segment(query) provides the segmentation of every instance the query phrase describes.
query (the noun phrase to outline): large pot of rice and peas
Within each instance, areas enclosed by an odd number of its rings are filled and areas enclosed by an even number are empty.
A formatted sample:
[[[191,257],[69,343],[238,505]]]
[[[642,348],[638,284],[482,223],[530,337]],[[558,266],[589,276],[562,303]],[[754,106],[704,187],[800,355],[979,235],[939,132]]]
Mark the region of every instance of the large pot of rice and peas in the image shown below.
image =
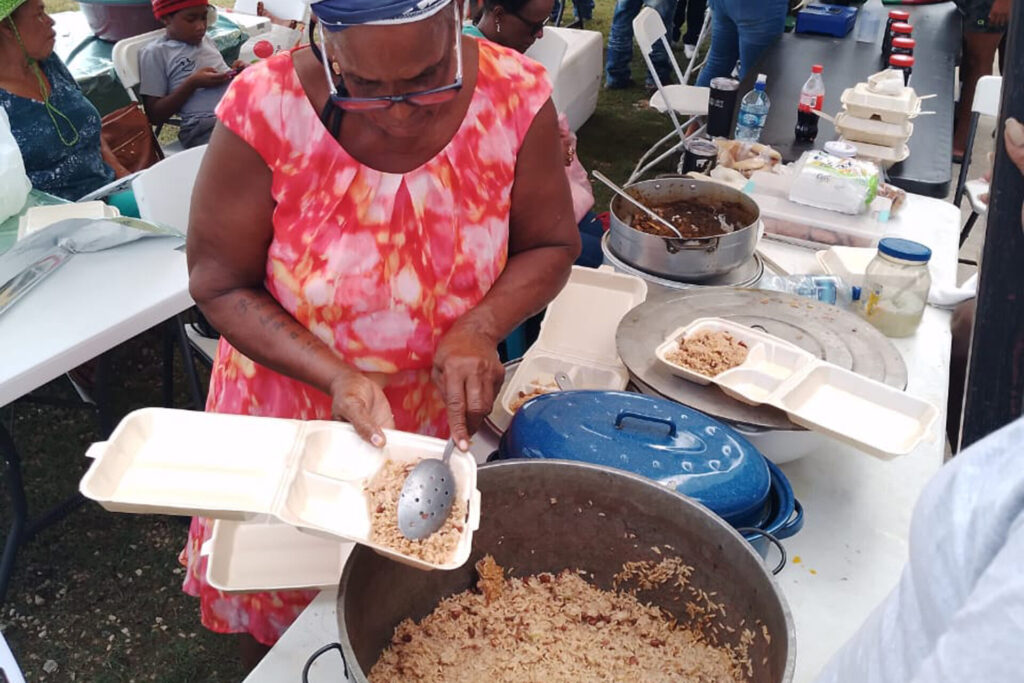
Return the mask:
[[[703,506],[650,480],[621,471],[574,461],[501,461],[478,469],[481,515],[470,561],[458,570],[425,572],[390,560],[358,545],[347,560],[340,586],[338,612],[341,650],[349,680],[361,683],[442,683],[583,683],[594,681],[725,683],[785,683],[792,679],[795,661],[794,626],[785,600],[762,560],[742,536]]]

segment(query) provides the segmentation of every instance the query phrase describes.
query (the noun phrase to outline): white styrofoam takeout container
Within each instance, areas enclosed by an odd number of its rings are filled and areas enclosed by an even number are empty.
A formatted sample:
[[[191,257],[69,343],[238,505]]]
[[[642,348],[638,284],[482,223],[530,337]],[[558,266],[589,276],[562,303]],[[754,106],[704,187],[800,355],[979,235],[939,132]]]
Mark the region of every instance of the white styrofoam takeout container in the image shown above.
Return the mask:
[[[535,387],[553,384],[555,372],[565,371],[576,389],[621,390],[627,386],[629,379],[628,371],[619,359],[615,339],[617,328],[623,316],[646,299],[647,284],[638,277],[614,272],[609,266],[595,269],[574,266],[567,284],[549,305],[536,342],[529,348],[498,402],[508,417],[513,414],[512,405],[516,402],[520,391],[528,392]]]
[[[656,350],[657,359],[679,377],[702,384],[716,383],[728,396],[752,405],[768,404],[783,410],[794,423],[845,442],[876,456],[886,459],[911,452],[921,441],[932,438],[932,429],[940,413],[933,405],[897,389],[826,362],[788,342],[729,320],[717,318],[701,318],[672,333]],[[728,333],[748,347],[748,356],[741,365],[710,377],[673,363],[667,356],[682,339],[703,331]]]
[[[853,247],[833,246],[828,249],[817,251],[815,255],[818,263],[826,274],[838,276],[851,285],[863,287],[867,267],[873,259],[877,253],[877,249]]]
[[[206,575],[207,582],[216,589],[227,592],[240,592],[337,588],[347,558],[356,543],[312,534],[266,515],[248,521],[214,520],[211,536],[202,546],[201,554],[207,558]]]
[[[304,421],[153,408],[130,412],[106,441],[92,444],[87,454],[95,460],[80,483],[81,493],[110,511],[203,516],[216,519],[245,520],[268,515],[305,532],[308,537],[359,542],[395,560],[424,569],[456,569],[469,559],[473,532],[479,525],[480,496],[476,488],[476,461],[470,454],[455,450],[450,461],[456,482],[456,496],[466,502],[468,514],[457,549],[448,561],[433,564],[369,542],[371,519],[365,487],[387,460],[409,463],[443,456],[444,440],[386,429],[387,444],[381,450],[363,441],[349,424],[330,421]]]
[[[121,215],[117,208],[98,200],[86,202],[35,206],[28,209],[20,218],[17,239],[20,240],[58,221],[73,218],[98,219],[117,217]]]
[[[897,123],[890,123],[880,120],[859,117],[843,112],[836,115],[834,125],[837,132],[850,142],[860,142],[895,148],[902,148],[913,134],[914,126],[908,119]]]
[[[895,147],[891,147],[852,140],[845,140],[857,148],[857,157],[871,161],[886,169],[909,158],[910,154],[909,146],[905,144]]]
[[[872,91],[867,83],[862,82],[851,88],[845,89],[840,98],[846,112],[853,116],[865,119],[877,118],[887,123],[900,124],[919,115],[921,110],[921,101],[913,88],[907,87],[902,88],[897,94],[883,94]]]

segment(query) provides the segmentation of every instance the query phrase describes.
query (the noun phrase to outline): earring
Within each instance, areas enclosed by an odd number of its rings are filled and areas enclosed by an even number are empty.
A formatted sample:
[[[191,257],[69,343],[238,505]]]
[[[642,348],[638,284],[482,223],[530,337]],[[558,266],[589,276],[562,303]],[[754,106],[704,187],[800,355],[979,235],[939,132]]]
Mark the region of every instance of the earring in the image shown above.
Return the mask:
[[[495,21],[497,33],[501,33],[501,25],[500,20],[496,19]]]
[[[340,65],[337,61],[332,60],[331,64],[332,70],[335,74],[340,76],[342,71]]]

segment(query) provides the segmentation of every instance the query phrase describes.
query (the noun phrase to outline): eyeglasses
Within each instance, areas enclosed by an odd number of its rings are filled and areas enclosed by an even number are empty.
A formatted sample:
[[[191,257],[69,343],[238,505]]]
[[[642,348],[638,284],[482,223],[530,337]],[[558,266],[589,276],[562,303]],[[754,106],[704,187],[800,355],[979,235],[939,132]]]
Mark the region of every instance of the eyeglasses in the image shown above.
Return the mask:
[[[454,82],[448,85],[425,90],[396,95],[387,95],[371,97],[350,97],[342,86],[344,94],[340,94],[329,69],[325,48],[321,50],[322,62],[329,89],[329,97],[333,104],[344,111],[355,112],[362,112],[386,110],[396,104],[403,102],[417,106],[429,106],[441,104],[451,101],[457,96],[463,85],[463,61],[459,12],[457,2],[452,2],[455,17],[454,40],[454,49],[456,57],[456,70]],[[322,23],[318,23],[318,27],[321,45],[326,45]]]
[[[551,19],[550,15],[546,17],[541,21],[537,22],[531,22],[518,13],[509,11],[508,13],[515,17],[525,25],[529,31],[529,35],[534,36],[538,34],[550,23]]]

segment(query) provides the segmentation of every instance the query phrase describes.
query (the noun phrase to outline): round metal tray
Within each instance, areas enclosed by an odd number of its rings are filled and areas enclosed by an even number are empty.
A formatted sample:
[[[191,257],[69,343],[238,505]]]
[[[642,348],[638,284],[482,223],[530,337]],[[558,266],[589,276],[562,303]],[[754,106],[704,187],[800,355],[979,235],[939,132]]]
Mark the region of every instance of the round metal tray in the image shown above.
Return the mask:
[[[764,263],[757,253],[743,265],[725,274],[696,283],[691,283],[666,279],[646,272],[631,265],[616,255],[609,245],[609,234],[605,233],[601,241],[605,264],[610,265],[615,271],[635,276],[662,287],[675,290],[684,290],[699,287],[745,287],[754,285],[762,277],[764,270]]]
[[[654,350],[679,328],[699,318],[719,317],[757,328],[788,341],[833,364],[900,389],[907,385],[907,371],[903,359],[890,341],[869,323],[843,309],[792,295],[756,290],[724,288],[703,288],[654,294],[624,317],[619,326],[616,338],[618,351],[634,382],[643,391],[674,400],[726,421],[743,423],[762,428],[788,430],[798,429],[782,411],[768,406],[750,406],[728,397],[715,385],[702,386],[675,376],[656,361]]]

